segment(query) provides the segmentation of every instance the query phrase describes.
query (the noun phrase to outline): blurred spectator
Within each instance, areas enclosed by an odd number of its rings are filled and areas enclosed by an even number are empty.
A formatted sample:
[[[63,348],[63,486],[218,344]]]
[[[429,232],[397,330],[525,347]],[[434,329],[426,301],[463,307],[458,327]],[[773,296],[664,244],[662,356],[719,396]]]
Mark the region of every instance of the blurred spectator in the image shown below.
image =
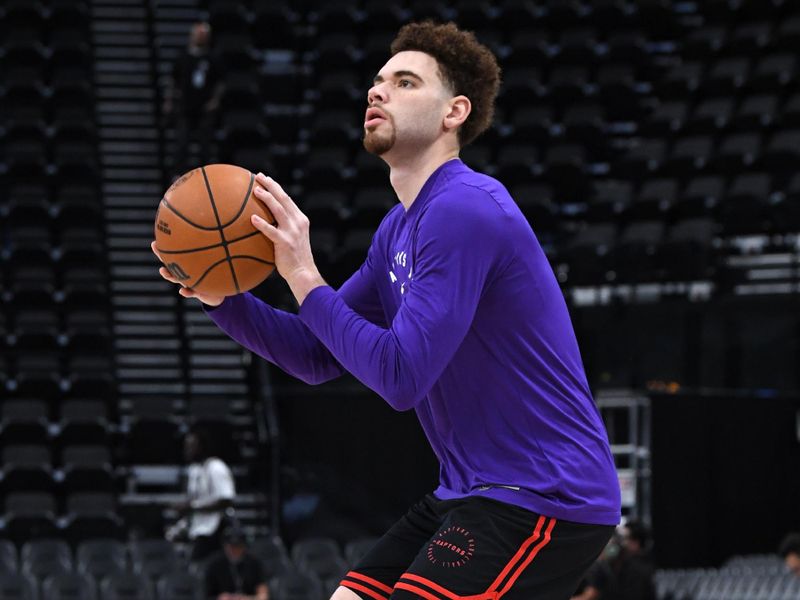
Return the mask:
[[[223,551],[209,561],[205,573],[206,594],[209,599],[218,600],[268,600],[269,596],[266,580],[266,573],[260,561],[247,552],[246,538],[239,527],[227,527],[223,534]]]
[[[174,542],[186,537],[192,544],[191,561],[200,561],[219,550],[221,545],[221,535],[226,511],[232,507],[235,491],[234,481],[230,468],[220,459],[212,455],[208,439],[202,430],[195,430],[188,433],[184,440],[184,455],[188,463],[187,500],[172,507],[183,517],[167,531],[166,538]]]
[[[786,567],[796,576],[800,577],[800,533],[789,533],[782,541],[779,548],[779,554],[784,560]]]
[[[619,527],[620,539],[622,548],[627,552],[629,556],[636,557],[641,561],[650,562],[650,532],[648,527],[641,522],[636,520],[632,520],[627,522]]]
[[[617,533],[608,544],[600,557],[587,574],[583,585],[579,591],[573,596],[573,600],[657,600],[654,579],[654,568],[649,558],[650,540],[650,530],[640,521],[630,521],[619,527]]]
[[[190,140],[196,136],[200,147],[199,165],[206,164],[209,159],[209,148],[216,117],[224,87],[221,81],[219,70],[210,52],[211,28],[207,22],[198,22],[192,25],[188,47],[174,62],[164,98],[163,112],[166,117],[173,120],[175,128],[175,143],[171,167],[173,176],[178,176],[188,170],[187,157]]]

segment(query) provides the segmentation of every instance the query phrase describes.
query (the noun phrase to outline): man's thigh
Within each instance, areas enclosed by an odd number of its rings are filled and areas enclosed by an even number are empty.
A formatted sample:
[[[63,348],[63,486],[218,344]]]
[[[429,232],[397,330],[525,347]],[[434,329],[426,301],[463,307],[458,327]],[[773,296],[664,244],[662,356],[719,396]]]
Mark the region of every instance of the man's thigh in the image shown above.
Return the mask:
[[[428,600],[453,600],[463,597],[490,600],[555,600],[569,597],[576,588],[582,575],[597,557],[613,531],[612,527],[578,524],[545,517],[515,506],[479,497],[432,504],[440,525],[422,541],[423,529],[413,541],[416,551],[404,570],[396,563],[382,573],[376,568],[374,577],[356,567],[342,585],[363,575],[374,581],[361,580],[369,592],[347,585],[363,598],[402,600],[419,597]],[[413,548],[409,543],[404,559],[411,555]],[[374,562],[365,566],[377,567],[379,563]]]
[[[441,503],[430,494],[409,509],[407,513],[387,531],[343,579],[332,600],[346,600],[352,597],[341,588],[345,588],[366,600],[384,600],[389,597],[400,575],[405,572],[441,525],[442,515],[438,513],[437,508]]]

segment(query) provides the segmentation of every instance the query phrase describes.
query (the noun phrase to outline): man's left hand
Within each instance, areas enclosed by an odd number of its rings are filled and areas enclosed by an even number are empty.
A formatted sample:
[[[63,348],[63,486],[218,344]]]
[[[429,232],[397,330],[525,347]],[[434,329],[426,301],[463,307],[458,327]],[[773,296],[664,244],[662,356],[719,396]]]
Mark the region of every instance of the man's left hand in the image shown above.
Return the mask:
[[[273,242],[275,250],[275,263],[278,271],[288,283],[300,305],[311,290],[322,285],[326,285],[315,265],[310,244],[309,231],[310,225],[309,220],[279,184],[260,172],[256,177],[255,195],[266,207],[275,218],[275,226],[256,215],[252,216],[251,221],[254,226]]]

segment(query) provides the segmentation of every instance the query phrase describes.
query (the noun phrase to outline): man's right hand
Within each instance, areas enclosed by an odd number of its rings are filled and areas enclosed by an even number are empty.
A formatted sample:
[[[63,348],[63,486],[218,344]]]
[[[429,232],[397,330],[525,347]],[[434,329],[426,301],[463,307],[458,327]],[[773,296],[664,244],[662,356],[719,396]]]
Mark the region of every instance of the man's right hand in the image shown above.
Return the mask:
[[[214,307],[218,306],[225,300],[225,296],[218,296],[197,292],[183,285],[177,278],[173,277],[167,268],[163,266],[159,268],[159,274],[167,281],[180,285],[179,294],[186,298],[195,298],[204,304]],[[158,259],[163,263],[163,261],[157,251],[155,242],[151,242],[151,249]]]

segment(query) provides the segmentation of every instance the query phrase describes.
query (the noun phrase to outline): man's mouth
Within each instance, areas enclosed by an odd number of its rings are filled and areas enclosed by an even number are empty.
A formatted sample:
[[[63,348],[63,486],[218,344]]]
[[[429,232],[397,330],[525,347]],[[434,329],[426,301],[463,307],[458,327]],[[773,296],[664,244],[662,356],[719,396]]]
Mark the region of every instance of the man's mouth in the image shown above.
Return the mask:
[[[380,109],[376,108],[370,108],[366,111],[365,118],[364,127],[367,128],[375,127],[376,126],[387,119],[386,115]]]

